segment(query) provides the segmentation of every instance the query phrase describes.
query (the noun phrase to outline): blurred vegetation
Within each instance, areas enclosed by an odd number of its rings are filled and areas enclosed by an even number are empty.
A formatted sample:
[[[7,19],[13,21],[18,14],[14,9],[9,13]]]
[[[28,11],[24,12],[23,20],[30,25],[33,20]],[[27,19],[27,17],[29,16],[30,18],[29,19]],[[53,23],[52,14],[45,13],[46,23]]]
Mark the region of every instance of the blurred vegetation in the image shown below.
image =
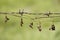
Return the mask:
[[[5,15],[0,15],[0,40],[60,40],[60,22],[57,21],[60,21],[60,18],[54,18],[52,19],[48,18],[42,19],[44,18],[40,19],[34,21],[34,27],[33,25],[34,29],[31,29],[29,26],[29,24],[32,20],[28,17],[26,16],[28,15],[24,16],[28,18],[26,19],[27,18],[22,18],[24,19],[24,23],[23,27],[20,27],[20,18],[9,15],[6,15],[11,19],[6,23],[4,23],[5,19],[5,17],[4,19]],[[32,12],[49,12],[47,11],[56,12],[60,12],[60,1],[58,0],[0,0],[0,11],[10,12],[13,11],[18,11],[20,9],[27,9]],[[52,22],[53,19],[54,21],[54,23],[56,27],[56,30],[54,31],[50,31],[49,28],[51,26]],[[42,23],[42,30],[40,33],[37,28],[37,24],[40,20]],[[31,15],[31,17],[37,17],[32,15]],[[37,16],[38,16],[38,15],[37,14]]]

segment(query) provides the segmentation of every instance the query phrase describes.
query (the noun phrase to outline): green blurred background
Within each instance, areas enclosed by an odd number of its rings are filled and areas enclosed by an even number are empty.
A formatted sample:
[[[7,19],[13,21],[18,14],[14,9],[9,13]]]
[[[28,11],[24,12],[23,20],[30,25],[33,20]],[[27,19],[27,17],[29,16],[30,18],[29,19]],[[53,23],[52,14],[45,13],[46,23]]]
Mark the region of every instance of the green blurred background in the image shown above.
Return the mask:
[[[60,7],[60,3],[59,0],[0,0],[0,11],[17,11],[19,9],[29,9],[30,11],[37,12],[46,12],[50,11],[55,12],[59,12],[60,10],[59,11]]]
[[[34,27],[34,29],[32,29],[29,27],[29,24],[32,20],[30,18],[32,18],[32,17],[36,17],[37,16],[37,17],[39,17],[39,15],[36,15],[36,16],[33,15],[26,15],[24,16],[25,18],[23,18],[24,19],[24,24],[23,27],[20,27],[20,18],[17,17],[15,17],[11,15],[7,15],[10,19],[7,23],[4,23],[5,18],[4,17],[5,17],[5,15],[0,14],[0,40],[60,40],[60,22],[59,21],[60,21],[60,18],[58,17],[58,18],[45,18],[44,19],[42,18],[42,19],[38,19],[38,20],[33,21],[34,22],[34,26],[33,27]],[[60,12],[60,0],[0,0],[0,11],[3,11],[3,12],[13,12],[13,11],[18,11],[19,9],[24,9],[24,10],[27,10],[28,12],[36,12],[36,13],[43,12],[45,13],[45,12],[51,11],[51,12]],[[55,31],[50,31],[49,28],[51,26],[52,23],[52,20],[54,20],[54,23],[56,27],[56,30]],[[38,31],[37,26],[40,20],[42,22],[42,31],[40,32]],[[28,17],[28,16],[30,16]],[[29,17],[31,17],[29,18]],[[26,18],[27,18],[27,19]]]

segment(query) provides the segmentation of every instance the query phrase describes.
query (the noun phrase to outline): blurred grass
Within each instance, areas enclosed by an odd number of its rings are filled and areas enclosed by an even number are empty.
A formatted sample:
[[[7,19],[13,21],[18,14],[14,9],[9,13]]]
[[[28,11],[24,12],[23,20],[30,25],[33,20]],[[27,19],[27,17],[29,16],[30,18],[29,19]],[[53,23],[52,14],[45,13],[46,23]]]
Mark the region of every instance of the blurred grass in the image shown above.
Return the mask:
[[[31,29],[29,26],[29,24],[32,20],[26,15],[24,16],[28,18],[26,19],[27,18],[23,18],[24,20],[24,24],[22,28],[20,25],[20,18],[12,16],[13,15],[7,15],[10,19],[7,23],[4,23],[4,19],[5,21],[4,17],[5,15],[0,15],[0,21],[1,19],[0,24],[0,40],[53,40],[57,39],[58,40],[60,36],[59,37],[60,33],[59,35],[60,27],[59,28],[60,24],[59,26],[60,22],[57,22],[59,19],[60,21],[60,18],[55,18],[58,19],[57,21],[56,19],[54,23],[56,27],[56,30],[54,31],[49,31],[49,27],[50,27],[52,23],[52,19],[46,18],[42,19],[44,18],[40,19],[34,21],[34,25],[33,28],[35,29]],[[40,33],[37,28],[37,27],[39,20],[43,20],[41,21],[42,23],[42,31]],[[32,15],[32,17],[36,17],[34,16]],[[55,19],[54,17],[53,19]]]
[[[32,11],[33,12],[46,12],[50,11],[55,12],[59,12],[60,10],[60,5],[58,4],[58,0],[0,0],[0,11],[7,11],[5,12],[10,11],[16,11],[20,8],[21,9],[28,9]]]
[[[5,15],[0,15],[0,40],[60,40],[60,22],[57,22],[57,21],[60,21],[60,18],[53,18],[51,19],[51,18],[45,18],[44,19],[43,18],[38,20],[34,20],[34,26],[33,27],[34,27],[34,29],[32,29],[29,27],[29,23],[32,21],[30,18],[34,17],[33,18],[37,16],[33,16],[32,14],[31,16],[30,15],[26,15],[24,16],[25,18],[23,18],[24,19],[24,24],[23,24],[23,27],[20,27],[20,18],[17,17],[15,17],[11,15],[7,15],[10,19],[7,23],[4,23],[5,18],[4,17]],[[0,0],[0,11],[4,11],[5,12],[17,11],[18,9],[25,9],[25,10],[28,9],[28,11],[31,11],[31,12],[38,12],[39,13],[39,12],[48,12],[48,11],[51,11],[51,12],[60,12],[60,4],[58,4],[58,0]],[[56,27],[56,30],[55,31],[49,31],[49,27],[51,26],[52,23],[52,20],[54,20],[54,23]],[[42,31],[40,32],[38,31],[38,29],[37,29],[37,25],[40,20],[42,22]],[[29,18],[28,16],[30,16]],[[37,15],[38,16],[38,15]]]

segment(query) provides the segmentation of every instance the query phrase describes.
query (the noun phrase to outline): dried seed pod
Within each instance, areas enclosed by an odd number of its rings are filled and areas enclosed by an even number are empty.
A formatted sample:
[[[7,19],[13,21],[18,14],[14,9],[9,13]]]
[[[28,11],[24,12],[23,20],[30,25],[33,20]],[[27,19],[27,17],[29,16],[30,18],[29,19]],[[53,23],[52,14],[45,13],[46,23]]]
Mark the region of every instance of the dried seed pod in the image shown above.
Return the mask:
[[[50,30],[55,30],[55,25],[54,24],[51,26],[52,27],[48,29]]]
[[[52,30],[55,30],[55,25],[53,23],[52,28]]]
[[[39,29],[39,31],[42,31],[42,29]]]
[[[9,19],[6,15],[5,17],[5,21],[6,23]]]
[[[32,25],[29,25],[29,27],[33,29]]]
[[[23,26],[23,19],[21,17],[21,21],[20,25]]]
[[[37,27],[39,31],[42,31],[41,26],[40,24],[38,27]]]
[[[20,23],[21,27],[23,26],[23,23]]]
[[[33,27],[33,23],[34,22],[30,23]]]
[[[29,27],[33,29],[33,28],[32,25],[33,27],[33,22],[31,22],[29,26]]]
[[[21,17],[21,24],[23,24],[23,19]]]

